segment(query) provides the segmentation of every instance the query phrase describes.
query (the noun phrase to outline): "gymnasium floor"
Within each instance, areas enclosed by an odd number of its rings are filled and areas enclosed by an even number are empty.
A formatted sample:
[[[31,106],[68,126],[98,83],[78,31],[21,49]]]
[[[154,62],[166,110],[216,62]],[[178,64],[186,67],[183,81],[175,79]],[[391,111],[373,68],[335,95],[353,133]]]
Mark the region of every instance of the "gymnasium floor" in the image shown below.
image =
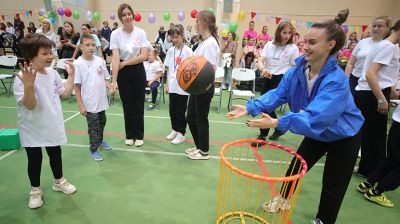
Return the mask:
[[[236,120],[232,122],[225,119],[227,96],[225,92],[221,114],[217,112],[217,97],[214,98],[209,118],[210,122],[211,159],[207,161],[192,161],[186,158],[183,150],[193,146],[191,135],[187,133],[187,142],[174,146],[164,138],[170,131],[170,123],[168,111],[168,101],[153,111],[145,111],[145,146],[138,148],[124,145],[124,129],[121,100],[117,97],[107,112],[107,122],[104,139],[115,148],[109,152],[101,152],[104,157],[104,162],[95,162],[88,156],[88,141],[86,119],[79,114],[75,99],[70,102],[63,102],[64,117],[68,140],[68,144],[63,147],[63,165],[65,177],[77,187],[78,191],[71,196],[51,191],[52,177],[45,151],[42,169],[41,186],[44,192],[44,205],[41,209],[32,210],[27,207],[30,188],[26,170],[27,160],[23,149],[16,151],[0,151],[0,222],[5,224],[30,223],[139,223],[203,224],[215,223],[216,213],[216,200],[219,169],[218,151],[224,143],[234,140],[255,137],[259,130],[247,128],[244,124],[246,118]],[[377,223],[394,224],[400,221],[400,191],[388,192],[387,196],[395,203],[395,207],[390,209],[367,202],[355,187],[364,179],[353,174],[337,223],[341,224],[358,223]],[[304,178],[292,217],[293,223],[309,223],[316,213],[319,200],[324,158]],[[0,127],[14,127],[16,123],[15,100],[13,96],[7,97],[4,90],[0,90]],[[289,147],[298,147],[302,137],[287,132],[278,142]],[[235,103],[245,103],[243,100]]]

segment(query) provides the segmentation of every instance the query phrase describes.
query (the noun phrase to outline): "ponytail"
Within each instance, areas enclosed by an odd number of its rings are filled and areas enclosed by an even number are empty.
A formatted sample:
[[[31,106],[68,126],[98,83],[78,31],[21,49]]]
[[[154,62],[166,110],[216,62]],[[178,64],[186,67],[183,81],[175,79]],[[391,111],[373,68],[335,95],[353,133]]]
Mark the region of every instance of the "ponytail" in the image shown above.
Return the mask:
[[[216,20],[215,15],[214,13],[207,10],[203,10],[198,13],[198,18],[206,24],[207,24],[208,28],[211,33],[211,34],[216,40],[219,46],[219,38],[217,33],[218,29],[218,28],[216,25]]]

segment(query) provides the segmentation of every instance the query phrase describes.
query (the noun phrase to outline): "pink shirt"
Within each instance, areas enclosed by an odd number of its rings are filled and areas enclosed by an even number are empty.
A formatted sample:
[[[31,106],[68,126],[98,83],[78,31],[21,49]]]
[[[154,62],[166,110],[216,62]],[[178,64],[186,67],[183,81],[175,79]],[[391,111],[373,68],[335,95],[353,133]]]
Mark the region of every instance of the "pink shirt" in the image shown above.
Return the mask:
[[[248,38],[249,35],[251,37],[249,38],[254,38],[254,40],[257,36],[257,31],[254,30],[254,31],[247,30],[244,34],[243,38]]]
[[[267,34],[260,33],[257,38],[257,41],[261,40],[262,41],[265,43],[270,40],[270,36],[266,33]]]
[[[346,57],[348,60],[350,58],[351,54],[350,50],[349,49],[346,49],[342,50],[339,54],[339,58]]]

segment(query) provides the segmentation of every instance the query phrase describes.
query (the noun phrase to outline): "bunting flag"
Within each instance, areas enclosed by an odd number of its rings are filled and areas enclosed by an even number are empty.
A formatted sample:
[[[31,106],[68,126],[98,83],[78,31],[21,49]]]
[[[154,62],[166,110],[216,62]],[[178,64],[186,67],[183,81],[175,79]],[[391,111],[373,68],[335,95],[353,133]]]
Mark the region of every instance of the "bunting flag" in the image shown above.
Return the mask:
[[[362,32],[365,32],[366,28],[367,30],[368,25],[363,25],[361,26],[362,28]]]
[[[29,11],[30,16],[32,16],[32,10]]]
[[[271,20],[271,16],[266,16],[265,19],[266,22],[270,22]]]
[[[5,16],[3,15],[1,15],[2,20],[4,21],[5,20]]]
[[[276,24],[280,24],[278,23],[282,20],[281,19],[280,17],[275,17],[275,20]]]
[[[309,28],[312,26],[312,22],[306,22],[306,27]]]
[[[294,20],[292,20],[291,23],[293,27],[296,27],[297,22]]]

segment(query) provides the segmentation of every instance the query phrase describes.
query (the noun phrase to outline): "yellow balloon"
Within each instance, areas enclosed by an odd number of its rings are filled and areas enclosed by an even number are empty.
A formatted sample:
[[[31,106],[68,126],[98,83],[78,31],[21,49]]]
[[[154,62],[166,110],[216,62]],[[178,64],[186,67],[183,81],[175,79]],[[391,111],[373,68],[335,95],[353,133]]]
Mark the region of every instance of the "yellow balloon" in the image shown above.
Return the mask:
[[[229,34],[229,30],[228,29],[224,29],[222,32],[222,37],[227,37]]]
[[[244,21],[245,19],[245,14],[243,10],[240,10],[240,11],[237,17],[238,17],[238,21]]]
[[[39,16],[38,19],[39,23],[42,23],[45,18],[44,16]]]

